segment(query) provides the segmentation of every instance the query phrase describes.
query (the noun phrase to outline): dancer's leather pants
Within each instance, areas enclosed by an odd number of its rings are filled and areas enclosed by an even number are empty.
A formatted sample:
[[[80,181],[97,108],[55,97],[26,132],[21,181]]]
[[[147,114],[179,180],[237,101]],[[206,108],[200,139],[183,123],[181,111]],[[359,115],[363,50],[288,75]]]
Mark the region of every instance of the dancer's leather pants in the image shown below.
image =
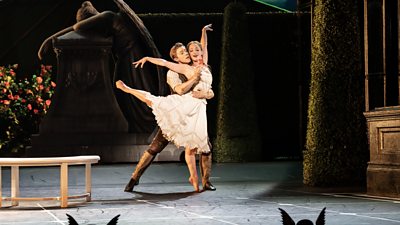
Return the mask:
[[[159,128],[149,147],[144,153],[140,159],[136,167],[132,177],[138,182],[141,176],[152,162],[157,154],[159,153],[168,145],[169,141],[165,139],[160,129]],[[212,156],[211,152],[206,154],[201,154],[199,160],[200,171],[202,178],[203,185],[205,182],[209,182],[210,174],[211,174]]]

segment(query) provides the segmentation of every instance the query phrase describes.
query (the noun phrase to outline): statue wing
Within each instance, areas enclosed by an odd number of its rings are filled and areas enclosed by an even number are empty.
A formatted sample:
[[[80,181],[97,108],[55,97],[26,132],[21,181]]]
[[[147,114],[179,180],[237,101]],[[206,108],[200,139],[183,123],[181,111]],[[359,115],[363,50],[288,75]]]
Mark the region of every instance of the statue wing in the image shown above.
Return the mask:
[[[321,211],[316,221],[316,225],[325,225],[325,213],[326,207],[324,207]]]
[[[122,13],[129,17],[131,25],[137,28],[140,32],[140,34],[143,40],[147,45],[147,46],[151,51],[152,55],[151,56],[156,58],[160,58],[162,57],[158,49],[155,44],[153,39],[150,33],[146,27],[145,26],[143,22],[131,8],[122,0],[114,0],[120,11]],[[159,90],[160,95],[165,95],[169,93],[169,89],[165,88],[166,86],[166,80],[164,72],[162,68],[163,67],[157,66],[157,71],[159,79],[159,86],[162,90]]]
[[[280,208],[277,208],[280,210],[282,218],[282,224],[285,225],[295,225],[295,223],[292,218],[291,218],[287,212]]]

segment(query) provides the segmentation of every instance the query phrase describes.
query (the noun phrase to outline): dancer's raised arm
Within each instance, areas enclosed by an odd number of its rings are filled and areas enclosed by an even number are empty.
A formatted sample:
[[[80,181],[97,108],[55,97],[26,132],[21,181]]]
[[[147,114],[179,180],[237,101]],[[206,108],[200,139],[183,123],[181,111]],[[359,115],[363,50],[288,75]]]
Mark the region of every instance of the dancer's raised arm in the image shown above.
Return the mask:
[[[207,31],[213,31],[212,26],[212,24],[208,24],[202,28],[202,32],[201,39],[200,41],[203,52],[203,63],[207,65],[208,63],[208,51],[207,47],[208,43],[207,35]]]
[[[195,70],[196,69],[191,66],[186,64],[180,64],[171,62],[160,58],[148,57],[143,57],[143,58],[139,60],[132,63],[135,67],[136,69],[139,65],[141,69],[146,62],[149,62],[156,65],[166,67],[171,70],[185,75],[189,77],[190,77],[194,74]]]

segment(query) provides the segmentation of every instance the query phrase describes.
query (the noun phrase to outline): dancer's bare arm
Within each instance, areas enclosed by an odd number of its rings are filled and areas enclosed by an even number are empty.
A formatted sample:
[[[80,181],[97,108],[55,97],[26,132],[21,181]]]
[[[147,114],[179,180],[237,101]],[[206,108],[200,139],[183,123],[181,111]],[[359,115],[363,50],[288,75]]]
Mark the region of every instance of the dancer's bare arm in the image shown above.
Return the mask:
[[[208,43],[207,35],[207,31],[213,31],[212,26],[212,24],[207,24],[209,25],[204,26],[202,30],[201,40],[200,41],[203,52],[203,62],[206,66],[208,63],[208,51],[207,47]]]
[[[189,65],[185,64],[181,64],[175,63],[159,58],[147,57],[143,57],[143,58],[137,61],[132,63],[135,67],[136,69],[139,65],[141,69],[146,62],[149,62],[153,64],[161,66],[166,67],[171,70],[176,72],[179,73],[186,75],[187,77],[191,77],[194,72],[195,68]]]
[[[196,76],[192,76],[189,80],[179,85],[176,85],[174,88],[174,90],[177,94],[182,95],[186,93],[196,84],[197,84],[200,78]]]

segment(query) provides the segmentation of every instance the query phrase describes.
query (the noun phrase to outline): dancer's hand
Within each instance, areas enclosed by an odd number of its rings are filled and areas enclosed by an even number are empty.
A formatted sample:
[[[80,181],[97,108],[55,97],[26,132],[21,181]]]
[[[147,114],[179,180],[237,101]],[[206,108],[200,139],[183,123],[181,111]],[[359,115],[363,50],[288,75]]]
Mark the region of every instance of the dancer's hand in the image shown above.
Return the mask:
[[[213,31],[212,26],[212,24],[209,24],[203,27],[203,31]]]
[[[116,83],[116,86],[117,88],[122,90],[125,86],[124,82],[120,80],[119,79]]]
[[[143,68],[143,65],[146,64],[144,63],[148,61],[148,57],[143,57],[143,58],[139,60],[132,63],[135,67],[136,69],[140,64],[140,68]]]
[[[205,98],[204,93],[200,91],[193,90],[192,93],[192,97],[196,98],[201,99]]]
[[[192,92],[192,97],[200,99],[210,99],[214,97],[214,92],[210,89],[208,92],[204,93],[204,91],[194,90]]]

